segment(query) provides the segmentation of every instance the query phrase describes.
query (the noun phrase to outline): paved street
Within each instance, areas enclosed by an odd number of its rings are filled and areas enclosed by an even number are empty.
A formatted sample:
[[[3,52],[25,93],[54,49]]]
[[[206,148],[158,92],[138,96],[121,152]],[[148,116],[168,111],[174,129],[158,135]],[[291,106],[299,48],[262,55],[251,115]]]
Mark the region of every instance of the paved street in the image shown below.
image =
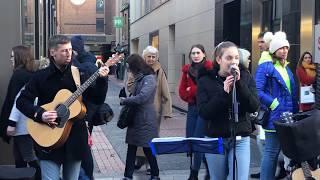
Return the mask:
[[[109,83],[109,88],[106,101],[112,108],[114,110],[115,116],[112,121],[108,125],[104,125],[99,127],[95,127],[92,135],[94,144],[92,150],[95,161],[95,179],[104,179],[108,180],[115,179],[120,179],[123,175],[125,163],[127,145],[125,143],[125,136],[126,130],[119,129],[116,125],[117,118],[120,110],[118,95],[119,91],[123,84],[112,76],[111,75]],[[189,168],[190,162],[186,154],[171,154],[169,155],[160,155],[157,157],[159,166],[161,179],[168,180],[174,179],[175,180],[187,180],[189,173]],[[185,131],[186,113],[174,109],[173,118],[162,122],[160,130],[160,137],[179,136],[185,136]],[[252,139],[251,163],[251,172],[257,172],[260,163],[256,145],[255,144],[254,139]],[[146,174],[146,168],[143,167],[134,174],[134,179],[144,180],[149,178]],[[173,95],[173,104],[180,107],[181,109],[185,109],[185,105],[180,101],[176,95]],[[199,179],[203,179],[205,173],[204,166],[200,172]]]

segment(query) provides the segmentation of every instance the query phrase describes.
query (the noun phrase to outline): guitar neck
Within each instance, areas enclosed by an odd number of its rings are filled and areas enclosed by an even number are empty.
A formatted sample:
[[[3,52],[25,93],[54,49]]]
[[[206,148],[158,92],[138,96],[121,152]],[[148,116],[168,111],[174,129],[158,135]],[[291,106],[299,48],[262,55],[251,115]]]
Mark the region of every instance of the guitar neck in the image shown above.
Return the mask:
[[[305,177],[305,178],[309,178],[313,176],[312,175],[309,165],[307,161],[305,161],[301,163],[301,167],[303,171],[303,173]]]
[[[80,96],[81,96],[84,91],[99,77],[99,69],[87,80],[69,97],[64,104],[68,107]],[[120,55],[116,57],[113,57],[107,61],[104,65],[109,67],[115,64],[121,60],[122,58],[122,56]]]
[[[86,83],[84,83],[79,87],[78,88],[66,101],[65,104],[68,108],[79,96],[81,96],[84,91],[99,77],[99,70],[97,70],[89,79],[84,82]]]

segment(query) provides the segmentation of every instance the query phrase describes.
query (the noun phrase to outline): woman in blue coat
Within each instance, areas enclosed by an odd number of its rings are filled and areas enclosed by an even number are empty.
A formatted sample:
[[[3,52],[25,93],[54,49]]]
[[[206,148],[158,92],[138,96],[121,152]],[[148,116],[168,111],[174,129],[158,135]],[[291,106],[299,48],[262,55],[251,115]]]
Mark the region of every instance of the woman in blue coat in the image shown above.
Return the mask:
[[[262,56],[256,71],[256,87],[261,104],[270,110],[270,116],[267,123],[264,126],[266,139],[264,149],[261,167],[261,180],[271,180],[275,178],[276,166],[278,157],[280,150],[280,144],[274,127],[273,122],[280,119],[280,115],[284,112],[290,112],[294,113],[298,112],[298,103],[297,99],[296,86],[293,74],[289,68],[287,58],[290,45],[284,32],[277,32],[270,43],[269,53],[263,57]]]

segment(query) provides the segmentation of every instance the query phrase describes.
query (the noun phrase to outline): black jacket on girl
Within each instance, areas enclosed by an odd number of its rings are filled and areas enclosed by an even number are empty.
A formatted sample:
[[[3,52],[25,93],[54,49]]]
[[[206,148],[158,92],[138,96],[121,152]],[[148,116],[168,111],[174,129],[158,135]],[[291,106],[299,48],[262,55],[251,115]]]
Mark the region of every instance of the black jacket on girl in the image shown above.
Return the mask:
[[[15,124],[9,124],[14,122],[13,121],[9,121],[9,118],[16,96],[21,89],[31,78],[33,74],[33,73],[23,68],[19,68],[14,71],[12,76],[11,77],[7,90],[7,92],[4,103],[3,104],[0,117],[0,135],[3,139],[5,142],[9,143],[10,138],[11,137],[7,136],[6,132],[8,125],[16,127],[15,126]]]
[[[202,68],[199,72],[198,80],[197,103],[199,113],[202,118],[206,120],[206,136],[211,137],[221,137],[226,138],[231,137],[231,133],[232,125],[234,120],[229,118],[231,113],[232,105],[232,91],[228,93],[224,91],[224,85],[223,83],[226,78],[218,75],[219,66],[215,66],[212,68]],[[238,116],[239,122],[235,126],[235,131],[237,136],[248,136],[252,131],[252,125],[250,120],[246,118],[246,113],[252,113],[258,110],[259,106],[259,100],[256,91],[255,82],[251,75],[247,69],[241,65],[239,65],[240,69],[240,79],[236,83],[237,96],[237,100],[239,104],[239,112]]]

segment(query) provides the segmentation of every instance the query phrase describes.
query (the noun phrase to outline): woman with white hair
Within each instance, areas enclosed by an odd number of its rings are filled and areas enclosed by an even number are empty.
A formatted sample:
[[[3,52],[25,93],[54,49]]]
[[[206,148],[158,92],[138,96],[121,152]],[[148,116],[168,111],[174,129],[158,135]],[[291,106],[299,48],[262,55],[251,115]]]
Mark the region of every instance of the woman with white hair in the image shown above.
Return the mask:
[[[171,118],[172,110],[172,101],[166,75],[160,64],[159,59],[159,50],[152,46],[147,46],[143,51],[142,56],[148,65],[154,70],[156,78],[156,86],[157,84],[156,92],[154,100],[154,103],[157,117],[156,117],[158,124],[158,132],[159,134],[161,120],[164,118],[165,119]],[[140,169],[142,165],[146,163],[146,161],[143,153],[141,149],[139,148],[137,152],[137,158],[136,169]],[[128,77],[127,85],[129,93],[131,91],[134,79],[133,79],[131,74],[129,72]]]

